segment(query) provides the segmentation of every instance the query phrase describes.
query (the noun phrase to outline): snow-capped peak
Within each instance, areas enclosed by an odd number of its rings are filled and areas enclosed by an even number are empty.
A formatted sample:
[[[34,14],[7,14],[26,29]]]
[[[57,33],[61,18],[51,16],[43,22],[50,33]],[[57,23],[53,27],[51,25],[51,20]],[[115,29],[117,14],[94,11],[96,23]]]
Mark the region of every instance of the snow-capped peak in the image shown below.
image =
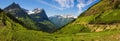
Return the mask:
[[[37,8],[35,9],[31,12],[38,13],[42,11],[42,9],[41,9]]]
[[[25,11],[29,14],[35,14],[39,13],[44,9],[35,8],[37,9],[35,9],[32,11]]]
[[[65,15],[61,15],[62,17],[67,18],[75,18],[77,17],[69,14]]]
[[[28,14],[34,14],[34,12],[32,11],[27,11]]]
[[[78,17],[68,14],[66,15],[56,15],[51,17],[53,17],[64,18],[76,18]]]

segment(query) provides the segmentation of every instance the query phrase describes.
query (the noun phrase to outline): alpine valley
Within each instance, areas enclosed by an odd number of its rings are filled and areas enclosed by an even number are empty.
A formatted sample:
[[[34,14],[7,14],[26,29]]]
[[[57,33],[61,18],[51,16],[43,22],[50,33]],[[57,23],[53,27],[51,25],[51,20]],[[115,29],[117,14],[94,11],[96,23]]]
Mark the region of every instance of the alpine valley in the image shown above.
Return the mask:
[[[3,9],[0,9],[0,41],[120,41],[120,0],[100,0],[99,2],[95,4],[91,7],[78,16],[77,18],[71,15],[57,15],[49,17],[47,15],[44,9],[41,9],[37,8],[32,11],[30,11],[19,6],[21,5],[17,4],[14,2],[10,5]]]

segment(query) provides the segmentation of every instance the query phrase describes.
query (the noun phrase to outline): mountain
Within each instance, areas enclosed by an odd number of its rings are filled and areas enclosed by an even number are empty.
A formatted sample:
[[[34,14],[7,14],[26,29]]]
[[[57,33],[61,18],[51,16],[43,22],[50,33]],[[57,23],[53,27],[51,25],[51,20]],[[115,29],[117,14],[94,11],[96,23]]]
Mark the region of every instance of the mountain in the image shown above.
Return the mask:
[[[31,13],[27,13],[31,15],[30,16],[34,21],[39,22],[46,20],[49,20],[44,10],[45,9],[41,9],[37,8],[35,9],[31,12],[35,12],[30,14]]]
[[[120,20],[120,6],[119,6],[120,4],[117,4],[120,3],[120,1],[119,0],[101,0],[99,3],[96,4],[93,7],[90,8],[88,10],[81,14],[74,22],[71,22],[67,25],[61,28],[60,30],[57,31],[56,33],[46,33],[41,31],[36,31],[36,30],[28,30],[28,29],[26,29],[26,25],[25,26],[23,21],[18,20],[19,19],[14,16],[11,14],[4,12],[3,10],[0,9],[0,41],[119,41],[120,40],[120,37],[119,36],[120,36],[120,23],[119,23],[119,20]],[[97,10],[101,10],[101,9],[104,9],[105,11],[102,12],[102,13],[99,13],[99,11],[96,12],[96,13],[94,13],[96,10],[93,12],[92,13],[89,13],[89,12],[91,12],[91,8],[93,8],[94,7],[94,9],[98,8]],[[109,10],[106,10],[106,8],[109,8]],[[99,6],[103,8],[98,8]],[[86,13],[87,11],[88,13]],[[93,15],[92,13],[94,13]],[[89,14],[88,16],[87,14]],[[23,10],[26,11],[26,10]],[[109,6],[109,5],[111,5]],[[90,11],[88,12],[88,11]],[[106,4],[106,5],[105,5]],[[102,7],[103,6],[103,7]],[[109,7],[110,7],[110,8]],[[112,8],[111,8],[112,7]],[[110,9],[111,8],[111,9]],[[93,10],[93,9],[92,9]],[[32,26],[33,26],[33,25]]]
[[[49,20],[55,24],[57,24],[55,25],[59,28],[67,24],[75,19],[75,17],[71,15],[57,15],[49,17]]]
[[[19,6],[19,4],[13,3],[12,4],[5,8],[4,9],[5,12],[12,15],[13,16],[20,21],[22,21],[23,22],[25,26],[28,26],[26,28],[35,30],[39,30],[47,32],[52,32],[57,28],[53,25],[55,24],[53,24],[48,20],[47,16],[44,11],[45,10],[41,10],[41,12],[37,11],[37,9],[36,9],[32,12],[36,12],[34,14],[30,15],[27,14],[29,13],[25,12],[29,10],[24,9]],[[39,18],[38,19],[38,17],[39,17]]]
[[[89,40],[94,41],[119,41],[120,30],[119,32],[119,30],[117,31],[110,31],[106,32],[94,33],[96,32],[92,33],[82,33],[68,34],[69,33],[65,34],[59,33],[60,34],[46,33],[41,31],[31,30],[26,29],[24,25],[23,27],[23,23],[22,25],[21,22],[15,18],[15,17],[10,14],[8,14],[4,12],[0,9],[0,41],[36,41],[34,40],[39,41],[91,41]]]
[[[8,13],[13,13],[11,14],[17,18],[22,17],[26,18],[26,16],[28,16],[26,12],[24,11],[23,10],[18,4],[14,3],[12,3],[12,4],[5,8],[4,7],[4,11]]]
[[[108,31],[119,30],[120,28],[120,13],[119,15],[120,11],[120,0],[102,0],[96,4],[88,9],[88,10],[82,13],[75,21],[70,23],[56,32],[57,33],[68,33],[73,34],[71,33],[76,33],[85,32],[83,33],[88,32],[95,32]]]
[[[32,11],[25,11],[28,13],[32,20],[36,22],[37,24],[37,26],[41,27],[41,30],[49,32],[47,31],[51,31],[51,32],[55,30],[56,30],[57,27],[49,20],[44,9],[41,9],[37,8]],[[41,25],[42,24],[44,25]]]
[[[10,14],[9,14],[5,12],[1,9],[0,10],[0,28],[3,29],[4,28],[5,29],[18,30],[19,30],[27,29],[23,27],[28,27],[21,21],[20,21]]]
[[[20,20],[16,19],[13,15],[9,14],[8,14],[2,10],[0,8],[0,41],[32,41],[36,40],[41,41],[50,41],[46,39],[50,38],[47,36],[50,35],[51,38],[53,36],[49,34],[44,32],[40,31],[33,30],[29,30],[24,27],[26,27]],[[44,37],[45,39],[42,38]],[[39,36],[39,37],[38,38],[38,36]],[[47,38],[45,38],[45,37],[46,37]]]
[[[5,12],[12,15],[13,16],[19,20],[23,22],[24,22],[25,25],[29,27],[26,28],[31,29],[39,30],[41,29],[34,24],[36,23],[32,21],[30,17],[19,5],[20,4],[16,4],[14,1],[12,4],[5,8],[4,9]]]
[[[0,8],[0,34],[1,38],[0,36],[0,41],[4,41],[9,40],[11,39],[12,33],[10,32],[15,32],[19,30],[24,30],[25,29],[24,26],[22,26],[20,21],[19,21],[14,17],[9,14],[7,14],[2,10]],[[9,38],[6,38],[7,37]]]

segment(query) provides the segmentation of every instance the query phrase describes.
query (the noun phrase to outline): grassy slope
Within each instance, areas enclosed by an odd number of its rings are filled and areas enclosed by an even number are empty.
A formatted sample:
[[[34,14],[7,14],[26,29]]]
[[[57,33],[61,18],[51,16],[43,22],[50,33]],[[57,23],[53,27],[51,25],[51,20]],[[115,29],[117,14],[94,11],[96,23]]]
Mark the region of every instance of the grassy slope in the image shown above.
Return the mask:
[[[28,30],[18,22],[16,22],[16,20],[14,20],[7,16],[7,14],[2,11],[0,11],[0,17],[1,19],[0,19],[1,20],[0,23],[2,26],[0,27],[0,41],[12,41],[15,40],[15,41],[18,41],[19,40],[20,41],[20,40],[26,40],[26,41],[32,40],[32,41],[35,40],[37,38],[37,34],[38,34],[38,36],[44,36],[48,34],[40,31],[38,32],[38,31],[34,31],[34,30]],[[39,40],[42,40],[42,39],[39,39]],[[25,39],[26,37],[27,39]],[[32,38],[34,39],[32,40]],[[41,38],[41,37],[38,37]],[[3,21],[3,20],[5,20]],[[28,36],[27,36],[28,35]],[[33,37],[34,37],[34,38]],[[36,37],[36,38],[35,37]],[[44,39],[43,39],[44,40]]]
[[[119,5],[120,1],[118,0],[102,0],[102,1],[90,8],[85,12],[80,15],[78,19],[77,19],[73,22],[69,24],[62,28],[63,29],[57,30],[59,31],[55,33],[71,33],[86,32],[94,32],[105,31],[109,31],[107,30],[111,31],[109,30],[119,29],[120,25],[119,23],[120,21],[120,17],[119,19],[120,15],[120,13],[119,15],[120,11],[119,7],[120,9]]]
[[[90,8],[85,12],[79,16],[89,16],[95,14],[101,14],[105,12],[106,11],[115,9],[120,8],[119,6],[120,2],[119,0],[102,0],[97,4],[95,5]]]
[[[48,20],[44,20],[44,21],[38,23],[44,24],[39,26],[43,29],[40,30],[51,33],[55,31],[57,28],[55,25],[56,24],[54,24]],[[43,27],[43,25],[44,25],[44,26]]]
[[[76,20],[74,20],[76,21],[70,24],[67,24],[69,25],[64,28],[60,30],[62,31],[59,31],[59,35],[58,33],[56,34],[52,34],[46,33],[39,31],[30,30],[26,30],[26,28],[25,28],[20,24],[16,22],[13,21],[15,20],[11,20],[9,17],[5,16],[7,17],[4,17],[6,21],[5,22],[6,25],[3,25],[3,28],[0,29],[0,41],[119,41],[120,37],[119,38],[120,33],[119,29],[117,30],[102,32],[96,32],[84,33],[86,32],[90,30],[91,29],[89,29],[85,26],[83,25],[86,25],[90,23],[90,22],[94,20],[94,22],[97,22],[98,18],[95,18],[99,16],[99,14],[95,14],[97,15],[85,16],[87,17],[81,17]],[[113,12],[117,13],[119,10],[113,10]],[[100,16],[99,19],[102,19],[103,16]],[[107,13],[104,13],[106,16],[107,18]],[[81,31],[82,31],[82,33],[77,33]],[[70,34],[70,33],[74,33],[75,34]],[[110,12],[112,11],[107,11]],[[120,18],[115,18],[118,19]],[[60,34],[63,33],[65,34]],[[3,23],[2,21],[1,23]],[[119,25],[118,27],[120,27]]]
[[[14,22],[16,21],[9,18],[9,17],[5,15],[5,14],[4,12],[2,16],[5,16],[3,17],[6,21],[5,22],[6,25],[3,25],[4,27],[0,29],[0,41],[95,41],[93,40],[98,41],[98,40],[105,41],[118,41],[119,39],[118,35],[119,37],[119,29],[117,32],[117,30],[110,32],[109,31],[107,32],[91,33],[81,33],[67,34],[69,33],[65,34],[53,34],[45,33],[40,31],[28,30],[25,28],[20,24],[16,22]],[[0,15],[2,14],[1,12]],[[2,21],[1,23],[3,23]],[[75,27],[77,27],[76,25]]]

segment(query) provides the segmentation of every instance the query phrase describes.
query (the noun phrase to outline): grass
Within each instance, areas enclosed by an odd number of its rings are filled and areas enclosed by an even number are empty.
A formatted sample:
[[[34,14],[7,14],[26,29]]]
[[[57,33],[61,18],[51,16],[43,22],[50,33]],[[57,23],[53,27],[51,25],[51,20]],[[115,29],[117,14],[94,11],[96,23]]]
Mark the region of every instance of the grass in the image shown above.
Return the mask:
[[[80,40],[91,41],[95,40],[94,41],[96,40],[97,41],[99,40],[100,41],[110,41],[117,40],[118,41],[120,39],[116,39],[114,38],[119,38],[115,36],[120,35],[120,32],[118,31],[109,31],[107,32],[100,32],[88,33],[80,33],[76,34],[76,37],[80,37],[74,40]]]
[[[109,1],[111,0],[102,0],[97,4],[95,5],[90,8],[80,16],[87,16],[91,15],[104,13],[106,11],[116,9],[120,8],[119,5],[120,5],[120,1],[116,0],[118,1],[114,0]]]
[[[90,32],[90,30],[84,26],[79,24],[71,24],[73,25],[69,25],[64,28],[60,30],[57,30],[59,31],[54,33],[65,34],[72,34],[82,32]],[[74,26],[74,27],[73,28],[73,26]]]
[[[0,30],[0,41],[95,41],[100,40],[98,41],[102,40],[100,41],[104,40],[102,41],[109,41],[109,40],[113,41],[111,40],[116,41],[120,39],[116,36],[119,36],[120,33],[118,29],[118,32],[117,30],[113,31],[101,32],[96,32],[92,33],[94,32],[88,33],[83,33],[85,32],[79,33],[74,30],[77,30],[77,28],[75,29],[74,27],[73,32],[75,31],[75,33],[71,34],[65,33],[67,34],[59,34],[61,33],[57,34],[59,33],[52,34],[39,31],[29,30],[26,29],[21,25],[17,23],[10,19],[8,18],[10,17],[6,17],[6,23],[5,21],[6,25],[6,27],[1,29]],[[74,25],[76,28],[77,26],[76,24],[76,26]],[[81,26],[79,25],[79,27],[83,27]]]
[[[118,8],[117,10],[113,10],[107,11],[100,16],[100,17],[95,20],[96,23],[101,23],[99,22],[103,23],[107,23],[105,24],[109,23],[107,24],[112,23],[119,23],[120,21],[120,13],[119,15],[120,11]]]
[[[1,38],[3,38],[3,37],[0,37],[0,39],[1,41],[118,41],[119,40],[120,31],[96,32],[93,33],[92,31],[91,33],[76,33],[76,34],[49,34],[49,33],[40,32],[40,31],[34,31],[34,30],[20,30],[15,32],[11,32],[6,30],[6,34],[1,34],[4,35],[4,39],[1,39]],[[5,31],[4,32],[5,33]],[[8,33],[9,32],[9,33]],[[0,35],[1,36],[1,35]],[[7,37],[7,38],[6,38]]]
[[[112,27],[114,26],[112,25],[115,25],[110,23],[114,23],[118,24],[117,23],[119,24],[120,18],[119,19],[120,15],[120,10],[118,9],[113,9],[113,5],[111,4],[110,3],[108,0],[104,0],[106,1],[101,1],[100,4],[93,6],[93,8],[87,11],[86,14],[89,13],[88,16],[79,17],[77,20],[70,24],[69,24],[60,30],[57,31],[59,32],[53,33],[46,33],[41,31],[29,30],[25,28],[25,27],[11,19],[8,16],[4,15],[2,15],[2,19],[3,17],[4,16],[5,21],[5,26],[2,28],[0,28],[0,41],[119,41],[120,39],[120,28],[119,30],[120,26],[119,25],[115,27],[115,29],[104,31],[98,32],[90,32],[89,26],[87,26],[91,24],[89,23],[93,23],[93,27],[90,27],[93,29],[95,27],[99,28],[103,28],[106,24]],[[107,23],[103,26],[101,26],[100,23]],[[43,24],[49,23],[45,21]],[[96,11],[97,12],[92,12],[92,11]],[[0,22],[1,23],[3,23],[4,25],[4,22]],[[104,11],[106,12],[103,12]]]

